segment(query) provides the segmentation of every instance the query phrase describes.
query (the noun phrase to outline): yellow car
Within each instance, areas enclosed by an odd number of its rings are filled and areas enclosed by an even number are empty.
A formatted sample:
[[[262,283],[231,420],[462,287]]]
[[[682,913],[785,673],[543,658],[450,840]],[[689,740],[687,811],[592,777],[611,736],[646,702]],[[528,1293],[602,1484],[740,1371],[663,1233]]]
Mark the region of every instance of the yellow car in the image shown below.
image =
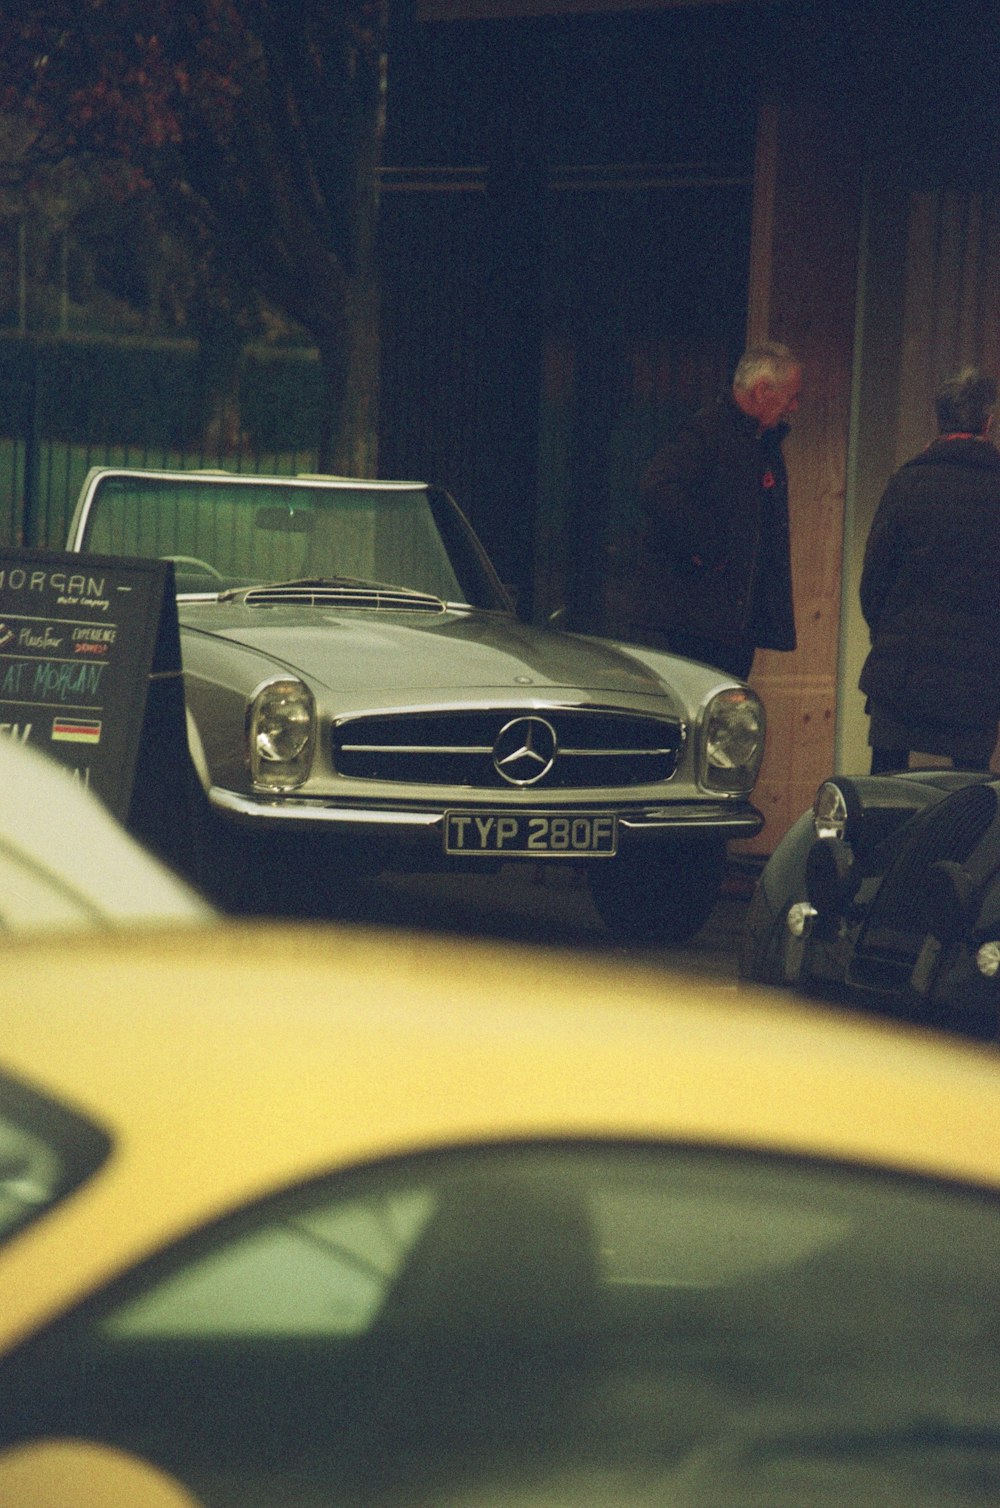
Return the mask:
[[[787,999],[591,959],[379,932],[221,925],[175,932],[12,942],[6,956],[0,1074],[0,1501],[4,1508],[367,1508],[725,1508],[1000,1504],[1000,1066],[992,1049],[799,1006]]]

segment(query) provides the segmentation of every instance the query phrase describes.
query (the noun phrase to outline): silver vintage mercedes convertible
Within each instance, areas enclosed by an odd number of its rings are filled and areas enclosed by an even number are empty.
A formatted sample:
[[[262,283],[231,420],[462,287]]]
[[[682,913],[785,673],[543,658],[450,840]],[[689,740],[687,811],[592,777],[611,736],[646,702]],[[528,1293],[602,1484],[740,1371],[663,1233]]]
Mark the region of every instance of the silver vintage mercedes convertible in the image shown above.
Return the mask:
[[[505,862],[584,865],[596,908],[613,936],[664,942],[684,941],[704,924],[719,893],[728,839],[753,836],[763,821],[750,799],[764,750],[764,708],[749,687],[703,665],[647,648],[522,623],[467,520],[447,492],[421,483],[101,467],[89,472],[71,523],[69,549],[174,562],[191,755],[200,782],[201,881],[224,906],[263,912],[279,909],[291,892],[332,896],[359,871],[495,867]]]

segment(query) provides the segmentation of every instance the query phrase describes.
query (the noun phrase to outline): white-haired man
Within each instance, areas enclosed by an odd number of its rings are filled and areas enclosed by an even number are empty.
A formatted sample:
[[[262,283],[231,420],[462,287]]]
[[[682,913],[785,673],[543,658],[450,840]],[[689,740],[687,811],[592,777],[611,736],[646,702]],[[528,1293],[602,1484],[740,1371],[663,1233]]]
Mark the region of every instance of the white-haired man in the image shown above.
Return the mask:
[[[716,666],[743,680],[749,675],[757,647],[792,651],[796,644],[789,534],[788,484],[782,449],[790,417],[797,411],[802,379],[802,364],[789,348],[774,342],[748,348],[737,366],[730,391],[682,424],[674,440],[654,455],[640,481],[641,527],[630,587],[629,634]]]

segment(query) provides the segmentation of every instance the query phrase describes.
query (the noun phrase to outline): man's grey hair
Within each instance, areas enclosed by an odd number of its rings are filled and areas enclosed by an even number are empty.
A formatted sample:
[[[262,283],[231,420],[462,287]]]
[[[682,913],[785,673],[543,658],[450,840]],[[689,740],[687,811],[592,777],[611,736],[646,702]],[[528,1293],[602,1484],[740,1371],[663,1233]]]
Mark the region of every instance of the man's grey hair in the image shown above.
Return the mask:
[[[979,435],[985,432],[997,395],[997,382],[992,378],[984,375],[974,366],[967,366],[940,386],[935,396],[935,405],[939,434],[964,433]]]
[[[767,342],[748,348],[743,354],[736,368],[733,380],[734,389],[749,390],[761,377],[777,384],[786,383],[801,364],[798,358],[788,346],[777,342]]]

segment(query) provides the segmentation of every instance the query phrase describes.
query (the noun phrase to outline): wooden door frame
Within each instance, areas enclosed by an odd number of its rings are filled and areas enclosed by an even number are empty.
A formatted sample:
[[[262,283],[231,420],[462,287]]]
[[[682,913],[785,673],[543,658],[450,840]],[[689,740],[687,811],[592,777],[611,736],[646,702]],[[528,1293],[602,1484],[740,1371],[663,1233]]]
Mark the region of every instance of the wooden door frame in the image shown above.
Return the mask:
[[[764,102],[759,113],[749,271],[748,344],[767,339],[783,340],[802,358],[804,374],[801,408],[785,446],[789,474],[798,648],[793,654],[758,651],[752,678],[768,712],[768,746],[755,798],[767,821],[761,836],[739,848],[769,854],[794,820],[810,805],[817,786],[835,768],[843,539],[850,426],[863,168],[861,133],[830,87],[815,87],[805,69],[787,89]]]

